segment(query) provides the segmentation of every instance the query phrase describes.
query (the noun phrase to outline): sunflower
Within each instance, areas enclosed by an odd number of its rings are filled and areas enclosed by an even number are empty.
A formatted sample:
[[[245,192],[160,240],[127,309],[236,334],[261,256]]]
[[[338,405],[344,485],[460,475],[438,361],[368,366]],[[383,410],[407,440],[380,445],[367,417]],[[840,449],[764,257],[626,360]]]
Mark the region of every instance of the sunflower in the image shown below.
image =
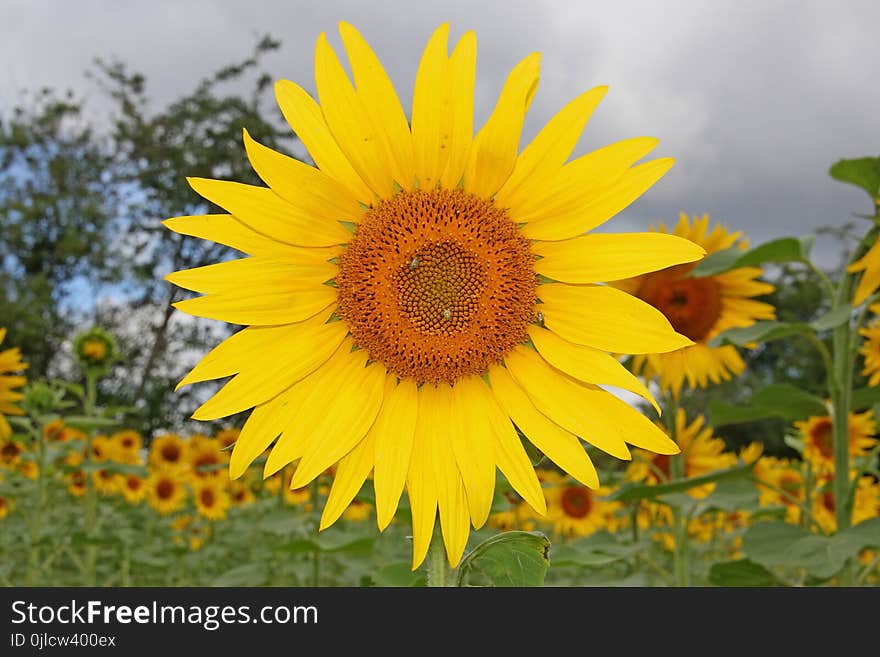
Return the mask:
[[[91,479],[95,490],[100,493],[106,495],[112,495],[120,492],[116,475],[110,468],[101,468],[91,473]]]
[[[161,514],[166,515],[180,509],[186,501],[187,495],[186,489],[182,482],[175,478],[173,473],[160,471],[154,473],[147,479],[146,488],[146,498],[150,506]]]
[[[149,453],[149,462],[152,467],[159,470],[174,471],[185,469],[189,463],[187,445],[179,435],[170,433],[158,436],[151,441]]]
[[[13,468],[18,465],[21,460],[21,456],[24,451],[24,446],[18,440],[4,439],[0,438],[0,467]]]
[[[23,394],[14,389],[22,387],[26,382],[26,377],[15,374],[22,371],[28,367],[21,359],[21,354],[19,348],[11,348],[0,351],[0,439],[7,439],[12,433],[10,426],[4,415],[23,415],[23,410],[13,403],[23,399]],[[6,328],[0,328],[0,343],[1,345],[6,334]]]
[[[82,463],[84,459],[83,455],[78,452],[72,452],[63,458],[62,463],[65,471],[64,480],[67,485],[68,492],[75,497],[83,497],[87,491],[87,476],[84,470],[78,468]]]
[[[865,475],[859,478],[853,497],[852,524],[856,525],[866,520],[880,516],[880,483],[870,476]],[[813,497],[812,504],[813,517],[825,533],[832,533],[836,531],[837,527],[833,486],[833,481],[829,480],[828,484],[823,488],[819,489]]]
[[[704,387],[741,374],[746,366],[734,346],[709,347],[708,342],[718,334],[730,328],[747,327],[759,320],[774,319],[775,311],[773,306],[750,298],[772,292],[775,286],[756,280],[763,272],[759,267],[740,267],[718,274],[702,277],[689,276],[695,264],[681,264],[652,273],[615,282],[615,286],[632,294],[652,305],[664,314],[676,330],[691,339],[695,344],[671,352],[634,356],[633,370],[649,378],[658,377],[662,391],[671,391],[677,398],[685,381],[692,387]],[[748,245],[741,232],[732,233],[719,224],[709,232],[709,215],[691,220],[683,212],[673,233],[703,246],[709,254],[735,246],[744,250]],[[661,222],[656,230],[661,234],[667,234],[667,227]]]
[[[804,442],[803,456],[815,467],[819,474],[829,474],[834,472],[833,428],[831,416],[811,416],[807,420],[795,422],[795,427],[799,430]],[[877,440],[871,437],[877,432],[877,426],[871,410],[861,413],[849,412],[848,433],[849,453],[851,457],[859,457],[864,455],[877,444]]]
[[[91,459],[97,462],[102,462],[113,459],[116,453],[116,445],[111,441],[109,437],[102,435],[98,435],[92,438],[88,448]]]
[[[618,524],[615,514],[622,507],[621,503],[603,500],[612,491],[605,487],[591,489],[571,480],[566,480],[561,483],[548,486],[545,490],[548,504],[547,519],[552,525],[554,533],[561,536],[587,536],[600,530],[616,531]]]
[[[863,256],[863,257],[849,265],[846,272],[857,274],[862,271],[862,273],[853,298],[853,306],[859,306],[874,293],[880,285],[880,240],[877,240]]]
[[[249,486],[237,480],[235,480],[228,482],[228,488],[231,501],[234,506],[246,506],[255,503],[255,497]]]
[[[221,451],[221,446],[216,440],[203,436],[193,436],[190,440],[188,455],[192,476],[198,479],[226,477],[225,468],[229,460],[227,452]]]
[[[135,474],[120,474],[116,476],[116,485],[117,489],[130,504],[139,504],[144,498],[147,492],[146,479]]]
[[[110,439],[114,446],[114,452],[117,460],[127,463],[140,463],[140,452],[143,443],[141,435],[137,432],[132,430],[124,430],[114,434]]]
[[[26,478],[33,480],[38,478],[40,470],[37,462],[29,459],[30,460],[23,460],[18,467],[18,473]]]
[[[224,489],[221,483],[213,479],[205,479],[195,483],[193,487],[193,497],[198,513],[204,517],[211,520],[220,520],[224,519],[231,502],[229,495]]]
[[[227,428],[217,432],[214,438],[215,438],[221,449],[225,449],[234,444],[238,437],[240,432],[239,429]]]
[[[6,518],[13,508],[13,504],[12,500],[4,496],[0,496],[0,519]]]
[[[677,441],[682,450],[684,462],[684,475],[689,478],[699,476],[734,465],[737,461],[736,455],[724,451],[726,446],[723,440],[714,436],[712,427],[704,426],[706,420],[701,414],[688,424],[684,409],[678,408],[675,420]],[[626,478],[630,481],[641,481],[651,485],[668,482],[670,478],[670,456],[662,454],[656,454],[643,450],[634,450],[633,462],[627,467]],[[707,497],[714,489],[714,483],[689,489],[689,495],[698,498]]]
[[[351,522],[361,522],[367,520],[371,515],[373,507],[366,502],[355,499],[351,503],[343,513],[342,516],[343,519]]]
[[[267,477],[298,459],[291,487],[302,488],[332,465],[339,464],[320,528],[335,523],[373,469],[378,526],[387,527],[405,486],[413,513],[413,567],[424,561],[438,514],[449,563],[459,563],[472,525],[479,529],[489,516],[497,466],[520,495],[540,514],[546,512],[546,501],[513,422],[553,461],[588,487],[598,487],[597,474],[579,438],[623,460],[630,456],[626,442],[667,454],[679,450],[649,419],[598,385],[615,385],[654,401],[647,389],[609,353],[659,353],[691,345],[656,308],[618,289],[599,284],[698,260],[705,250],[683,238],[659,234],[588,234],[638,198],[673,166],[669,157],[636,164],[658,144],[656,138],[630,138],[568,161],[583,128],[607,88],[589,90],[565,106],[519,154],[522,125],[538,82],[539,54],[529,55],[513,69],[487,122],[472,136],[476,37],[469,31],[448,54],[448,24],[433,32],[418,66],[410,121],[376,55],[352,25],[339,27],[353,76],[351,81],[324,34],[317,39],[315,70],[318,101],[293,82],[280,80],[274,88],[282,112],[316,164],[315,168],[267,148],[243,133],[249,160],[268,188],[193,177],[192,189],[230,214],[176,217],[164,222],[171,231],[232,246],[249,257],[170,274],[167,281],[205,295],[175,303],[175,308],[193,315],[247,326],[214,348],[178,385],[235,376],[192,415],[206,422],[253,409],[231,453],[230,474],[236,478],[274,442],[263,472]]]
[[[859,329],[859,334],[865,338],[859,349],[859,353],[863,356],[864,364],[862,374],[868,378],[868,386],[877,386],[880,382],[880,322],[877,321],[877,316],[880,315],[880,304],[873,304],[868,308],[874,316],[874,318],[870,325]]]
[[[763,507],[770,506],[783,506],[785,510],[786,520],[792,523],[798,523],[801,515],[801,505],[805,500],[806,494],[804,476],[796,464],[787,459],[782,459],[770,456],[763,456],[754,464],[753,475],[757,483],[759,494],[759,505]]]

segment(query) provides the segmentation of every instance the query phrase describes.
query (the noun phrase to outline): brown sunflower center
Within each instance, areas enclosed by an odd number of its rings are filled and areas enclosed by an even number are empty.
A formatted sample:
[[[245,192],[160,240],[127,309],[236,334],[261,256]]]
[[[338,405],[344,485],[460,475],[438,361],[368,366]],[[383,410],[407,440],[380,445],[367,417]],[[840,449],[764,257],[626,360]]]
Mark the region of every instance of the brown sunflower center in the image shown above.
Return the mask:
[[[585,488],[572,486],[565,489],[562,494],[561,503],[563,510],[568,517],[581,518],[586,517],[589,513],[592,507],[592,500],[589,490]]]
[[[215,495],[214,491],[210,488],[204,488],[200,491],[199,498],[203,506],[207,508],[214,506],[215,500]]]
[[[143,480],[137,476],[131,475],[126,478],[126,485],[128,489],[132,491],[136,491],[140,490],[143,484]]]
[[[216,470],[214,467],[220,463],[220,459],[218,455],[212,452],[207,452],[200,455],[194,460],[193,465],[196,475],[204,477],[215,474]]]
[[[7,442],[0,450],[0,456],[5,461],[10,461],[15,459],[23,451],[17,442]]]
[[[174,482],[168,479],[164,479],[159,481],[156,487],[156,493],[158,497],[163,500],[170,499],[174,494],[176,487]]]
[[[526,338],[527,324],[533,321],[537,280],[529,241],[521,237],[507,213],[490,202],[459,190],[405,191],[374,205],[361,220],[345,252],[339,257],[339,272],[334,280],[338,290],[339,317],[347,323],[356,344],[398,376],[415,379],[418,383],[454,382],[462,376],[482,373]]]
[[[722,308],[722,301],[720,285],[713,277],[686,277],[694,265],[678,265],[645,276],[635,295],[655,307],[664,314],[676,331],[696,342],[704,340],[720,317]]]
[[[821,418],[812,427],[810,433],[811,441],[822,456],[827,459],[833,459],[833,444],[832,423],[830,418]]]
[[[662,473],[667,481],[670,477],[671,459],[669,455],[661,454],[653,455],[652,462],[654,467]]]
[[[179,446],[175,444],[168,444],[163,446],[160,452],[163,461],[170,463],[174,463],[178,462],[181,456],[181,451]]]

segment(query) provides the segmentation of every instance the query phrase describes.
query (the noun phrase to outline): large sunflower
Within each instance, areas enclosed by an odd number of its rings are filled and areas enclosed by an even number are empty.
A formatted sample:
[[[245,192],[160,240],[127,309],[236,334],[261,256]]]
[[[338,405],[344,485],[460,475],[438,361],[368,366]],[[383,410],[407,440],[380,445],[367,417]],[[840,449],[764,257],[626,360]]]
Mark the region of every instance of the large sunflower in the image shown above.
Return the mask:
[[[22,415],[23,411],[15,403],[23,398],[23,394],[15,390],[26,383],[25,377],[17,374],[28,367],[21,359],[21,354],[19,348],[11,348],[0,351],[0,440],[8,438],[11,434],[11,428],[4,415]],[[1,345],[6,334],[6,328],[0,328],[0,343]]]
[[[471,526],[483,526],[492,503],[496,465],[534,510],[545,513],[545,498],[513,423],[562,468],[591,488],[599,482],[580,438],[619,458],[630,458],[627,442],[663,453],[679,450],[649,419],[598,386],[607,383],[652,398],[646,388],[608,353],[658,353],[690,345],[654,307],[617,289],[598,284],[700,259],[703,249],[680,237],[658,234],[586,234],[637,199],[673,165],[669,157],[636,164],[658,144],[654,138],[627,139],[567,162],[587,120],[607,89],[598,87],[574,99],[518,154],[522,125],[538,82],[539,54],[529,55],[513,69],[487,122],[472,136],[476,38],[469,31],[448,55],[448,25],[443,25],[431,36],[418,67],[410,121],[376,55],[352,26],[339,25],[354,79],[352,83],[323,33],[317,41],[315,71],[318,102],[292,81],[279,81],[274,89],[282,112],[317,165],[313,167],[266,148],[244,134],[249,160],[268,188],[216,180],[190,179],[193,189],[231,214],[178,217],[164,222],[170,230],[235,247],[249,257],[168,275],[170,282],[205,295],[174,304],[189,314],[248,326],[213,349],[180,384],[235,376],[192,416],[209,421],[253,408],[231,454],[230,473],[236,478],[274,441],[263,472],[268,476],[298,460],[291,486],[300,489],[333,464],[339,464],[320,526],[334,523],[373,470],[378,524],[387,527],[406,486],[412,510],[414,568],[424,560],[438,513],[450,563],[459,563]]]
[[[616,282],[615,286],[642,299],[662,312],[677,331],[689,337],[695,344],[677,350],[654,354],[636,356],[633,360],[633,370],[649,378],[658,377],[661,388],[678,396],[685,381],[692,387],[704,387],[741,374],[745,365],[736,348],[730,345],[711,347],[707,343],[718,334],[730,328],[750,326],[758,321],[776,318],[773,306],[750,298],[772,292],[775,286],[755,279],[763,273],[760,267],[740,267],[718,274],[702,277],[689,276],[695,264],[681,264],[648,274]],[[741,232],[730,232],[719,224],[710,231],[708,214],[690,221],[687,215],[682,213],[673,233],[703,246],[709,254],[736,246],[745,250],[748,245]],[[656,230],[661,234],[667,233],[667,227],[661,222]]]

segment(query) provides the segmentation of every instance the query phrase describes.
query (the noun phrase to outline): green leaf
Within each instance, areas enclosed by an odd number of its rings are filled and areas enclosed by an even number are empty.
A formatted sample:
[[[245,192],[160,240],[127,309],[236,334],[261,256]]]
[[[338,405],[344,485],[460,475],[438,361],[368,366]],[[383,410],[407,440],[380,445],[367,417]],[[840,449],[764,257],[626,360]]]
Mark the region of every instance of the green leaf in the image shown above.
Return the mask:
[[[790,422],[798,421],[810,416],[822,416],[828,413],[823,400],[819,397],[790,384],[771,384],[757,392],[747,405],[737,406],[716,399],[709,402],[709,411],[713,426],[718,427],[725,425],[759,420],[777,417]]]
[[[551,541],[541,532],[509,531],[493,536],[476,546],[462,561],[458,569],[458,585],[484,585],[500,587],[525,587],[542,585],[549,565],[548,553]]]
[[[387,565],[370,574],[370,578],[375,586],[382,587],[413,587],[425,585],[425,575],[423,571],[412,571],[409,563],[402,562]]]
[[[815,237],[811,235],[800,238],[787,237],[769,241],[755,247],[739,258],[735,264],[736,267],[757,266],[770,262],[797,262],[808,263]]]
[[[732,328],[717,335],[709,341],[709,347],[718,347],[727,344],[742,346],[751,343],[767,342],[780,339],[794,335],[812,333],[813,329],[808,324],[779,322],[774,320],[758,321],[751,326],[743,328]]]
[[[854,159],[842,159],[832,165],[829,171],[830,176],[838,181],[855,185],[863,189],[871,196],[872,200],[880,197],[880,157],[865,157]]]
[[[854,390],[851,395],[851,408],[854,410],[871,407],[880,402],[880,386],[869,386]]]
[[[703,484],[744,477],[750,473],[752,468],[751,464],[744,464],[725,469],[715,471],[701,476],[683,479],[668,483],[655,485],[637,484],[624,484],[605,499],[620,501],[631,501],[643,499],[654,499],[666,494],[683,492]]]
[[[709,276],[724,272],[734,268],[737,262],[743,255],[743,249],[734,246],[722,250],[716,251],[708,255],[702,260],[689,272],[689,276],[694,277],[702,277]]]
[[[816,331],[823,331],[832,329],[843,324],[848,321],[851,317],[853,309],[848,305],[843,306],[831,311],[822,316],[810,323],[810,326]]]
[[[740,510],[748,510],[758,507],[758,489],[751,481],[743,479],[734,479],[720,481],[708,497],[701,500],[704,506],[699,510],[703,512],[714,510],[719,510],[727,512],[732,512]]]
[[[351,553],[366,554],[372,551],[375,541],[375,536],[370,536],[344,529],[332,527],[312,537],[293,540],[284,545],[283,549],[288,552],[295,553],[317,552],[324,553]]]
[[[268,583],[268,573],[264,564],[260,563],[247,563],[235,567],[218,576],[211,582],[211,586],[220,587],[238,587],[261,586]]]
[[[632,557],[645,547],[637,543],[624,544],[612,535],[606,532],[599,532],[588,537],[565,543],[551,546],[550,555],[553,567],[574,566],[601,567]]]
[[[744,533],[742,549],[747,558],[766,567],[791,565],[791,560],[789,554],[791,547],[800,540],[812,536],[809,531],[801,527],[783,522],[763,522],[752,526]]]
[[[776,586],[780,584],[776,577],[763,566],[747,559],[715,563],[709,570],[709,581],[717,586],[732,587],[756,586],[761,587]]]

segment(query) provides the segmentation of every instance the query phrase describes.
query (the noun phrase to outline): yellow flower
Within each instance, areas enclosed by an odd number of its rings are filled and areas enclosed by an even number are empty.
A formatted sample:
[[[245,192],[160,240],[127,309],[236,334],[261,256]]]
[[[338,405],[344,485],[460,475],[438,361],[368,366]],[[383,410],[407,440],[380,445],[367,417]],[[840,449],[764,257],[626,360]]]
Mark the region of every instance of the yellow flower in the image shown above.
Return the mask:
[[[860,305],[880,287],[880,241],[876,241],[865,254],[862,258],[854,262],[847,268],[847,272],[852,273],[863,272],[855,292],[852,305],[856,306]]]
[[[222,484],[213,478],[209,478],[194,483],[193,490],[193,498],[199,514],[208,519],[213,520],[219,520],[224,519],[231,502],[230,498],[227,492],[223,489]]]
[[[811,416],[805,421],[795,422],[795,427],[799,430],[804,441],[804,458],[812,463],[818,474],[832,474],[834,469],[833,432],[831,416]],[[878,441],[872,437],[877,431],[877,426],[871,410],[861,413],[849,412],[848,434],[849,452],[851,457],[864,456]]]
[[[92,438],[89,446],[91,459],[98,462],[103,462],[109,460],[113,460],[117,450],[113,442],[107,436],[99,435]]]
[[[137,504],[143,500],[147,492],[147,485],[146,479],[134,474],[118,474],[116,480],[117,489],[130,504]]]
[[[110,495],[119,493],[118,481],[114,472],[107,468],[103,468],[92,472],[91,477],[93,485],[96,491],[105,495]]]
[[[178,435],[171,433],[158,436],[151,441],[149,455],[149,462],[152,467],[160,470],[173,471],[183,470],[188,467],[188,451],[186,442]]]
[[[0,496],[0,519],[6,518],[13,508],[13,504],[12,500],[4,496]]]
[[[193,436],[190,440],[188,454],[192,476],[199,479],[216,478],[226,478],[227,474],[225,467],[229,460],[228,453],[221,450],[221,446],[216,440],[201,436]]]
[[[29,479],[35,480],[39,475],[39,466],[34,460],[26,460],[19,463],[18,470],[19,474]]]
[[[868,386],[875,386],[880,385],[880,321],[877,321],[877,316],[880,315],[880,304],[872,304],[869,308],[874,317],[870,325],[859,329],[859,334],[866,338],[858,350],[864,360],[863,375],[869,377]]]
[[[239,481],[230,481],[228,484],[229,493],[233,505],[238,506],[244,506],[252,504],[255,502],[255,496],[249,487]]]
[[[68,492],[75,497],[83,497],[87,491],[87,480],[86,473],[81,469],[77,469],[68,472],[64,475],[64,479],[67,484]],[[82,453],[74,452],[67,455],[62,462],[65,466],[72,467],[80,466],[84,459]]]
[[[19,441],[0,438],[0,466],[4,466],[8,468],[12,468],[18,465],[21,460],[21,454],[25,451],[23,446]]]
[[[151,507],[161,514],[166,515],[181,509],[187,498],[186,489],[182,482],[175,478],[173,473],[160,471],[152,474],[147,481],[146,499]]]
[[[91,339],[84,341],[81,350],[82,356],[86,359],[91,361],[98,362],[103,361],[106,355],[107,347],[103,341]]]
[[[0,440],[6,440],[12,433],[10,425],[4,416],[9,415],[23,415],[23,411],[15,403],[23,398],[23,394],[15,390],[26,384],[26,377],[17,374],[28,367],[21,359],[21,353],[17,347],[0,351]],[[2,343],[6,333],[6,328],[0,328],[0,343]]]
[[[685,381],[692,387],[705,387],[741,374],[746,366],[734,346],[709,347],[708,342],[718,334],[730,328],[747,327],[759,320],[774,319],[775,311],[771,305],[757,301],[753,297],[770,293],[775,289],[772,285],[756,280],[763,272],[760,267],[742,267],[706,277],[690,277],[694,264],[682,264],[649,274],[620,281],[614,285],[641,298],[662,312],[677,330],[691,339],[695,344],[670,352],[634,356],[633,370],[649,378],[658,377],[661,388],[678,396]],[[683,212],[673,234],[689,239],[703,246],[709,254],[736,246],[745,250],[747,243],[740,232],[731,233],[719,224],[709,233],[709,216],[705,215],[690,222]],[[657,229],[661,235],[668,231],[662,222]]]
[[[552,484],[545,489],[548,502],[547,520],[551,523],[555,534],[563,536],[587,536],[600,530],[616,531],[618,524],[615,514],[622,507],[619,502],[606,501],[602,498],[610,494],[610,489],[603,487],[593,490],[574,481],[567,480],[557,484]]]
[[[866,520],[880,516],[880,482],[875,481],[872,476],[861,476],[857,484],[853,500],[852,524],[856,525]],[[835,532],[837,528],[833,480],[829,480],[826,486],[815,493],[812,502],[813,517],[822,530],[828,533]]]
[[[126,463],[140,463],[140,452],[143,443],[142,438],[138,432],[131,430],[124,430],[114,434],[110,439],[114,446],[114,453],[117,460]]]
[[[655,307],[603,283],[698,260],[705,250],[680,237],[656,234],[588,234],[638,198],[672,167],[669,157],[636,164],[658,144],[655,138],[633,138],[568,161],[588,118],[606,92],[604,86],[585,92],[560,111],[521,153],[517,152],[524,120],[538,83],[539,54],[529,55],[513,69],[488,120],[473,137],[476,37],[467,32],[448,55],[448,24],[432,35],[419,65],[410,121],[374,52],[351,25],[339,26],[354,80],[350,80],[324,34],[319,37],[315,54],[318,103],[291,81],[276,84],[278,105],[318,166],[314,167],[266,148],[244,134],[249,160],[269,188],[216,180],[190,178],[192,189],[230,214],[171,218],[164,225],[176,232],[233,246],[250,257],[171,274],[166,280],[204,295],[174,304],[189,314],[247,326],[208,354],[180,385],[235,376],[192,416],[207,421],[254,409],[236,441],[229,468],[235,479],[275,440],[263,473],[268,476],[298,459],[291,486],[301,489],[332,465],[339,465],[320,524],[323,529],[337,520],[373,469],[379,528],[388,526],[406,486],[413,518],[413,568],[425,558],[438,513],[449,562],[459,563],[472,525],[479,529],[489,517],[497,467],[534,510],[545,513],[545,498],[513,422],[553,461],[588,487],[598,488],[598,477],[580,439],[620,459],[630,458],[628,443],[667,454],[678,448],[642,414],[599,386],[607,383],[653,399],[645,386],[609,353],[658,353],[691,345]]]
[[[805,484],[803,475],[796,465],[787,459],[781,459],[769,456],[763,456],[756,462],[753,471],[758,486],[760,506],[785,506],[786,520],[792,523],[798,523],[802,512],[800,506],[805,500]]]
[[[238,429],[228,428],[217,432],[215,439],[222,450],[234,444],[238,437],[240,432]]]
[[[688,425],[685,410],[679,407],[675,419],[677,441],[682,450],[682,457],[684,461],[684,473],[686,477],[696,477],[734,465],[737,461],[736,455],[724,451],[726,446],[723,440],[713,436],[712,428],[704,425],[705,419],[702,415],[698,416]],[[670,479],[670,456],[661,454],[655,454],[642,450],[634,450],[633,459],[626,472],[626,478],[630,481],[642,481],[651,485],[666,482]],[[714,489],[715,485],[711,483],[688,490],[689,494],[697,498],[707,497]]]

